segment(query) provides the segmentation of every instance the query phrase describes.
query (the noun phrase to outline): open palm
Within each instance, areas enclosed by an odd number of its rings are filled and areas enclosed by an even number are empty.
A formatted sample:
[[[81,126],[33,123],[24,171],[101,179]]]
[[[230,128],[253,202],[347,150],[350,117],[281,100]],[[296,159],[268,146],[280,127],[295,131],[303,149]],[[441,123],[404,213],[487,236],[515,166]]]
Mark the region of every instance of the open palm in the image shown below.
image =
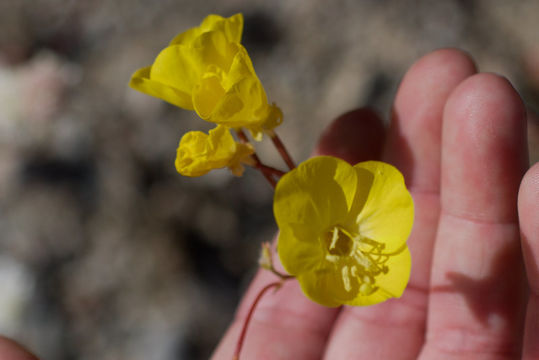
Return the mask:
[[[352,163],[380,157],[400,169],[414,198],[416,217],[409,245],[413,262],[410,282],[403,296],[372,307],[325,308],[306,300],[296,281],[289,281],[276,293],[266,295],[259,304],[249,328],[242,353],[242,359],[442,359],[492,359],[539,358],[539,279],[539,165],[534,167],[523,177],[528,165],[526,134],[526,110],[518,94],[507,80],[492,74],[478,74],[472,60],[461,51],[445,49],[426,55],[413,65],[404,78],[396,96],[390,127],[386,133],[376,115],[365,108],[342,116],[333,123],[321,138],[316,153],[338,156]],[[239,308],[237,316],[214,354],[214,360],[230,359],[248,307],[262,286],[276,279],[272,273],[261,271],[256,276]]]

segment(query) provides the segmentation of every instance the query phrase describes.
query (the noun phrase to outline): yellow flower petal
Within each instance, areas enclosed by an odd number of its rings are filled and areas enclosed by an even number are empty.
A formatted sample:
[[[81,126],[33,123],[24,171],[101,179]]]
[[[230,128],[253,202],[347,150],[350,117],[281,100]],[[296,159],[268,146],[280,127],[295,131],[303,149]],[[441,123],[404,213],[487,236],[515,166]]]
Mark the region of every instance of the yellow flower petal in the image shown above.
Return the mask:
[[[264,109],[265,113],[261,115],[265,120],[262,126],[266,131],[270,131],[281,124],[283,120],[283,115],[282,111],[279,107],[273,104]]]
[[[329,269],[321,269],[311,272],[306,272],[301,274],[297,277],[303,292],[310,299],[326,307],[336,307],[341,305],[344,303],[338,298],[343,296],[342,278],[335,272]]]
[[[276,187],[274,198],[274,214],[279,228],[285,227],[289,224],[307,224],[312,227],[314,231],[322,231],[346,216],[352,204],[357,186],[357,176],[354,168],[345,161],[332,157],[323,156],[313,158],[304,162],[281,178]]]
[[[234,42],[238,43],[241,41],[243,26],[244,23],[242,14],[239,13],[227,18],[217,15],[212,14],[207,16],[198,27],[190,29],[183,33],[179,34],[171,41],[170,45],[179,44],[189,45],[193,43],[195,39],[205,32],[215,31],[219,31],[225,34],[226,37],[229,42]]]
[[[260,91],[261,87],[260,83],[251,77],[245,78],[226,91],[226,92],[216,105],[212,114],[208,119],[208,121],[229,126],[235,128],[243,127],[250,128],[259,124],[259,120],[254,117],[254,107],[261,106],[257,95]]]
[[[193,89],[193,102],[195,110],[200,117],[205,120],[210,118],[220,100],[225,95],[225,91],[221,85],[220,77],[216,74],[210,74],[202,79],[198,85]]]
[[[174,45],[166,48],[160,52],[151,67],[150,74],[151,80],[167,85],[191,96],[193,88],[197,85],[204,70],[204,65],[202,61],[200,53],[181,45]]]
[[[386,264],[391,271],[386,274],[380,274],[376,279],[376,286],[378,290],[368,295],[364,295],[360,293],[352,300],[345,302],[343,304],[354,306],[362,306],[373,305],[385,301],[390,298],[398,298],[403,294],[409,279],[411,268],[411,256],[408,248],[404,248],[400,253],[394,256],[391,256]]]
[[[266,94],[260,82],[255,73],[250,59],[246,51],[243,47],[239,47],[228,72],[222,75],[221,84],[226,93],[221,97],[208,121],[233,127],[245,127],[250,129],[254,127],[259,127],[264,123],[265,119],[260,117],[268,106]]]
[[[200,63],[198,64],[203,72],[216,67],[226,72],[230,69],[233,60],[235,56],[240,49],[241,45],[229,42],[224,34],[218,31],[213,31],[202,34],[199,38],[198,37],[189,49],[196,53],[197,58]]]
[[[261,140],[261,133],[270,131],[282,123],[282,112],[277,106],[268,104],[266,93],[255,72],[250,59],[246,51],[241,45],[237,45],[236,53],[231,63],[226,65],[230,67],[228,71],[220,70],[224,67],[207,68],[213,73],[204,73],[203,79],[193,92],[193,100],[197,113],[204,119],[210,122],[236,128],[244,127],[250,130],[256,140]],[[213,61],[217,62],[218,55]],[[211,77],[211,87],[209,83]]]
[[[194,110],[190,94],[182,91],[172,86],[167,85],[151,79],[150,76],[150,67],[146,67],[136,71],[132,76],[130,81],[129,86],[137,90],[152,96],[159,98],[179,107],[189,110]]]
[[[294,275],[315,270],[323,259],[325,255],[321,247],[313,245],[312,239],[316,238],[317,234],[312,229],[301,224],[291,224],[280,229],[278,250],[281,261],[285,269],[289,274]]]
[[[228,89],[232,88],[236,84],[246,78],[251,78],[258,81],[252,62],[248,54],[246,49],[240,45],[235,53],[234,58],[230,66],[230,69],[227,76],[224,80],[223,86]],[[261,96],[260,94],[256,94],[257,96]]]
[[[403,176],[396,168],[386,163],[373,161],[368,161],[355,165],[359,179],[366,179],[365,182],[370,182],[370,186],[365,203],[357,217],[360,232],[362,236],[382,242],[386,245],[386,251],[394,251],[403,245],[411,232],[414,215],[414,206],[412,198],[405,185]],[[366,191],[366,187],[359,186],[362,191]]]
[[[248,145],[239,143],[234,140],[227,127],[223,126],[218,126],[214,129],[210,130],[209,135],[199,131],[192,131],[185,134],[182,138],[178,147],[175,165],[178,172],[185,176],[200,176],[205,174],[214,169],[229,167],[236,176],[241,176],[243,169],[242,163],[249,163],[250,155],[254,153],[254,149]]]
[[[392,274],[381,274],[377,281],[377,285],[382,291],[392,297],[400,297],[403,293],[409,280],[411,267],[411,255],[409,250],[406,246],[402,252],[394,256],[391,256],[386,264],[391,270]]]

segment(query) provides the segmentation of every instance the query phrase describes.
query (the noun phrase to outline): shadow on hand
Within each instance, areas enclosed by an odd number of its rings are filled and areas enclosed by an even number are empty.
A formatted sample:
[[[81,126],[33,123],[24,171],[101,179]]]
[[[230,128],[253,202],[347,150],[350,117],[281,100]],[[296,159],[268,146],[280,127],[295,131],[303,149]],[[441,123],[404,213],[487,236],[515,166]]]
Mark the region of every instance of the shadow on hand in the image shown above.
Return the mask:
[[[446,277],[451,283],[443,286],[433,287],[432,292],[460,293],[464,298],[469,308],[479,322],[486,326],[494,315],[505,320],[506,323],[523,324],[527,287],[520,246],[516,247],[514,243],[509,243],[504,247],[500,249],[490,264],[485,264],[488,275],[481,278],[473,278],[465,274],[454,272],[447,272]]]

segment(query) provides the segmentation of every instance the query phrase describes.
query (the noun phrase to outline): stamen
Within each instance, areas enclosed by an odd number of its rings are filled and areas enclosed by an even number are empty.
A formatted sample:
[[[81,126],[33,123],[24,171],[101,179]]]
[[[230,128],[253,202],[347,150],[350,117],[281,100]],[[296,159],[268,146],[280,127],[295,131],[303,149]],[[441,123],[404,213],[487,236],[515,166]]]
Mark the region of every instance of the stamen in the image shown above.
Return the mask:
[[[358,271],[357,266],[353,265],[351,268],[351,273],[353,277],[357,278],[358,276]]]
[[[333,255],[328,253],[327,255],[326,253],[325,259],[329,261],[329,262],[336,263],[337,263],[340,257],[337,255]]]
[[[369,295],[373,293],[373,287],[371,284],[363,283],[362,283],[359,288],[359,292],[364,296]]]
[[[406,249],[406,244],[404,244],[393,252],[384,253],[385,248],[385,244],[360,235],[355,232],[351,232],[341,226],[335,225],[320,238],[326,251],[325,259],[330,262],[338,266],[344,257],[353,261],[354,265],[345,265],[340,268],[344,289],[348,292],[352,291],[352,281],[357,281],[359,284],[358,292],[363,296],[367,296],[378,290],[376,283],[376,277],[382,274],[387,274],[389,269],[386,264],[391,256],[397,255]]]
[[[335,228],[334,226],[333,231],[331,243],[329,247],[330,250],[334,249],[336,245],[337,241],[339,237],[339,233],[338,235],[339,230],[336,226]]]
[[[372,273],[374,273],[374,275],[378,275],[380,272],[385,273],[387,273],[387,266],[383,265],[383,263],[377,262],[368,252],[364,252],[363,255],[367,257],[371,262],[371,269],[372,267],[374,271],[371,270]]]
[[[349,268],[348,266],[344,266],[342,269],[341,274],[342,272],[342,277],[345,290],[348,292],[350,292],[352,288],[349,274]]]
[[[365,269],[366,269],[370,268],[371,264],[368,258],[366,258],[362,252],[358,250],[354,255],[354,260]]]
[[[327,231],[323,233],[320,239],[326,251],[331,255],[344,256],[348,256],[352,254],[355,248],[355,241],[349,235],[348,237],[348,232],[344,231],[340,226],[335,226]]]

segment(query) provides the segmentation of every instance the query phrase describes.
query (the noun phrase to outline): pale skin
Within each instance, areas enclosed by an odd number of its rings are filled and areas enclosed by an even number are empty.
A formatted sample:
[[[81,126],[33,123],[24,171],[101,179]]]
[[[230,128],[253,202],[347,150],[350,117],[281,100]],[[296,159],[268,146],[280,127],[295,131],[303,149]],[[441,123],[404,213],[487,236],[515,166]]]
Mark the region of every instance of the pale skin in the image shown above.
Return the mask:
[[[281,359],[307,360],[324,359],[490,359],[539,359],[539,163],[528,169],[526,133],[526,110],[518,94],[507,80],[494,74],[478,73],[469,56],[457,50],[445,49],[433,52],[419,59],[409,70],[402,81],[393,106],[391,126],[385,131],[380,120],[370,110],[362,109],[345,114],[332,123],[321,137],[315,153],[338,156],[352,163],[379,158],[394,165],[403,173],[415,203],[415,222],[409,242],[413,265],[410,282],[403,296],[372,307],[325,308],[307,300],[294,280],[287,281],[279,291],[264,296],[253,316],[240,359],[274,360]],[[240,305],[236,316],[213,355],[212,360],[230,360],[246,313],[258,290],[277,279],[271,272],[261,270],[256,276]],[[36,359],[13,342],[0,337],[0,360]]]

